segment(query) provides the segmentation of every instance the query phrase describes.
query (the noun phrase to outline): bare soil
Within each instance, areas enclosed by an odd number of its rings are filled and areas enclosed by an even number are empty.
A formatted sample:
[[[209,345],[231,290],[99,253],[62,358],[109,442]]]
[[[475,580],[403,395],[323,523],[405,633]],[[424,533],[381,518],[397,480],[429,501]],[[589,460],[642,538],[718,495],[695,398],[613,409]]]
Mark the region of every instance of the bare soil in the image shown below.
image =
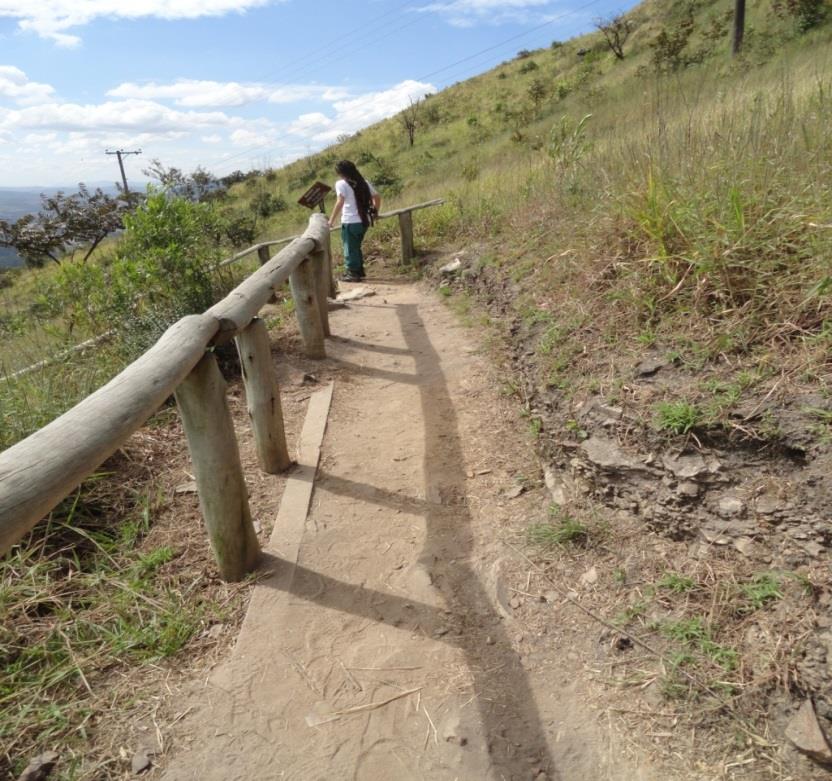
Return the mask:
[[[181,716],[168,734],[171,748],[159,759],[165,779],[391,778],[470,779],[648,779],[664,777],[631,751],[615,729],[587,670],[598,627],[561,600],[542,596],[550,587],[517,547],[529,520],[539,516],[549,501],[516,403],[502,396],[491,363],[443,304],[413,285],[373,282],[376,295],[333,313],[329,358],[315,366],[318,383],[335,380],[335,395],[312,504],[296,568],[268,549],[243,630],[231,658],[203,679],[175,688]]]

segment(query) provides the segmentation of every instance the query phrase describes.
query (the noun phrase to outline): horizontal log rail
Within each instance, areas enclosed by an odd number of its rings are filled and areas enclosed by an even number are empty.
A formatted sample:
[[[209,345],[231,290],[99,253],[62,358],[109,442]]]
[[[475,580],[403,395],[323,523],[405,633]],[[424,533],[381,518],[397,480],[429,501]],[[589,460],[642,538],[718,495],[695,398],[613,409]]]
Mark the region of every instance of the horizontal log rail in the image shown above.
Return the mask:
[[[50,366],[76,353],[85,352],[112,337],[116,332],[108,331],[49,357],[9,374],[0,374],[0,382],[10,381]],[[399,217],[402,243],[402,258],[404,263],[408,263],[413,257],[413,247],[412,223],[406,215],[414,211],[443,204],[445,199],[436,199],[380,214],[379,219]],[[225,267],[234,263],[253,253],[257,252],[261,265],[265,265],[269,260],[269,248],[286,244],[300,237],[296,235],[257,243],[218,263],[218,267]],[[332,228],[329,232],[336,232],[339,228]]]
[[[115,331],[110,330],[61,351],[51,356],[9,374],[0,374],[0,382],[15,380],[34,372],[48,367],[65,359],[77,353],[82,353],[90,349],[95,347],[111,338],[115,335]]]
[[[326,217],[312,214],[307,230],[235,288],[230,294],[201,315],[189,315],[171,326],[157,343],[112,380],[51,423],[0,454],[0,555],[4,554],[109,457],[175,393],[185,427],[200,493],[200,504],[222,576],[228,580],[238,580],[255,565],[257,550],[237,449],[225,401],[224,384],[210,347],[237,337],[240,352],[262,337],[262,323],[255,317],[277,288],[290,279],[305,350],[312,357],[324,357],[325,308],[319,300],[320,291],[329,290],[330,238]],[[273,367],[260,346],[242,358],[247,385],[256,386],[257,404],[278,393]],[[269,442],[277,453],[286,451],[282,420],[258,413],[252,416],[257,440]],[[270,455],[266,471],[284,467],[286,459]],[[211,472],[224,464],[221,476]]]
[[[409,239],[410,254],[404,262],[408,262],[412,257],[412,221],[409,227],[409,232],[406,226],[403,230],[401,216],[408,215],[414,211],[444,204],[444,199],[439,198],[379,214],[378,220],[396,217],[400,217],[400,229],[402,229],[403,259],[405,255],[405,245]],[[292,241],[298,236],[291,236],[262,242],[251,246],[220,262],[218,267],[224,267],[234,263],[255,252],[259,254],[273,246],[279,246]],[[330,232],[337,232],[339,228],[332,228]]]

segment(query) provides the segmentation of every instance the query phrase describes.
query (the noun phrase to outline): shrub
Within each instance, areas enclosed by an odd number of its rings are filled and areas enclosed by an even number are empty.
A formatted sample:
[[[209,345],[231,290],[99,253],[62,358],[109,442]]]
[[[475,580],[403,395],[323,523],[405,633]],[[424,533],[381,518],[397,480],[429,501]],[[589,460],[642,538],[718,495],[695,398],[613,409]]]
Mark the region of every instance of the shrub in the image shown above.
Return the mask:
[[[286,209],[287,205],[285,201],[281,196],[266,192],[260,192],[251,201],[252,208],[257,215],[263,218],[267,218],[272,215]]]
[[[537,70],[539,66],[537,64],[534,60],[528,60],[522,64],[519,70],[519,74],[526,74],[533,71]]]
[[[224,234],[234,247],[240,247],[252,244],[256,236],[256,217],[244,214],[237,214],[226,218],[226,223],[224,229]]]
[[[130,356],[142,351],[152,344],[167,327],[186,314],[200,313],[212,305],[226,290],[229,280],[216,269],[220,256],[220,238],[225,226],[213,206],[155,192],[132,214],[125,217],[125,232],[114,259],[107,265],[63,264],[56,278],[56,287],[49,291],[69,310],[72,318],[93,333],[114,329],[119,332]]]
[[[682,53],[687,45],[694,28],[694,19],[692,11],[689,7],[687,14],[673,31],[662,30],[656,38],[650,45],[653,50],[652,61],[655,69],[659,72],[673,72],[686,65],[687,61]]]

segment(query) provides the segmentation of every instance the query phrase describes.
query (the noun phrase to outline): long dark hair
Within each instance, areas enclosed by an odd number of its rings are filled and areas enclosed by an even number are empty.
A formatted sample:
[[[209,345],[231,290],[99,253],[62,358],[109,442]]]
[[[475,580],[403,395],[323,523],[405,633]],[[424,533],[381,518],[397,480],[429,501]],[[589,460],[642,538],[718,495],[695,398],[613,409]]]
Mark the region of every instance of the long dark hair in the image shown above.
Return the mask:
[[[335,169],[338,174],[348,183],[355,193],[357,206],[362,223],[365,227],[369,226],[371,223],[370,213],[372,204],[372,198],[370,189],[368,184],[352,161],[346,160],[341,160],[336,164]]]

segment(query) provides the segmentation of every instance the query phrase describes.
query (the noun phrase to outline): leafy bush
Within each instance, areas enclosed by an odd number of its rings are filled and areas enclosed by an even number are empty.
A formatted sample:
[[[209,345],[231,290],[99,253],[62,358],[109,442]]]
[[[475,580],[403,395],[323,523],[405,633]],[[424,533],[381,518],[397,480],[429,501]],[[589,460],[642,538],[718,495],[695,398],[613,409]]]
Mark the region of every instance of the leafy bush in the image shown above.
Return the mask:
[[[246,246],[253,243],[257,234],[256,225],[256,219],[253,215],[237,214],[226,218],[224,234],[235,248]]]
[[[64,264],[56,277],[56,288],[50,291],[68,310],[74,321],[83,324],[92,334],[114,329],[120,333],[131,355],[144,350],[171,324],[186,314],[200,313],[212,305],[226,289],[227,281],[216,267],[220,257],[220,239],[223,229],[223,221],[212,206],[156,193],[150,195],[142,206],[125,218],[125,232],[114,259],[107,265]]]
[[[400,176],[393,166],[393,164],[384,158],[374,157],[373,161],[375,165],[376,171],[370,178],[374,185],[385,190],[385,194],[392,196],[396,195],[402,191],[403,184]]]
[[[793,19],[796,29],[802,33],[818,26],[826,17],[829,11],[829,7],[826,0],[774,0],[772,6],[775,14],[781,18],[789,18]]]
[[[256,214],[263,218],[267,218],[272,215],[285,210],[287,207],[286,201],[279,195],[267,192],[261,192],[252,199],[252,207]]]
[[[694,21],[693,12],[690,8],[687,14],[672,31],[662,30],[650,45],[653,50],[652,61],[657,72],[675,72],[688,63],[682,52],[686,47],[694,29]]]
[[[539,67],[534,60],[529,60],[524,62],[519,69],[519,74],[525,74],[537,70]]]

